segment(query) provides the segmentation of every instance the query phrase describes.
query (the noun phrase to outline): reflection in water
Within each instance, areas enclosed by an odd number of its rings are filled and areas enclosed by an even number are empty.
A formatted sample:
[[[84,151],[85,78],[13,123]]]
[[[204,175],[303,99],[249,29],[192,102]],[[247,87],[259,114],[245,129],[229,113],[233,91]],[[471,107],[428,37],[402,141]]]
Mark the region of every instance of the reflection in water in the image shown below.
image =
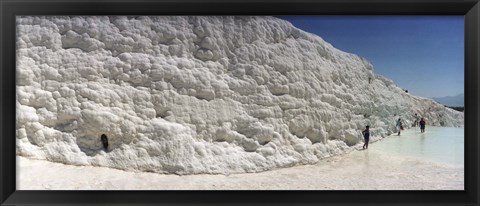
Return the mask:
[[[420,139],[419,143],[420,141],[420,150],[422,155],[426,154],[425,153],[424,151],[426,150],[425,146],[425,142],[426,136],[425,138],[425,133],[421,133],[420,136],[419,141]]]
[[[365,165],[370,166],[370,164],[369,159],[370,161],[369,155],[370,157],[368,150],[369,149],[366,150],[363,152],[365,161],[364,160],[365,164]]]

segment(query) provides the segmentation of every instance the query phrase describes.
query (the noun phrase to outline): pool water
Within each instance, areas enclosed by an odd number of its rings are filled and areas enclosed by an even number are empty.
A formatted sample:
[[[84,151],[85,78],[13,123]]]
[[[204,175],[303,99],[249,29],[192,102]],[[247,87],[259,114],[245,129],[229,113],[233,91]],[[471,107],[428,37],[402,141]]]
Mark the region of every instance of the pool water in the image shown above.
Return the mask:
[[[385,154],[412,158],[420,160],[428,161],[462,167],[464,166],[464,128],[438,127],[426,127],[425,132],[421,133],[419,128],[413,128],[402,131],[399,137],[396,133],[375,143],[370,146]]]

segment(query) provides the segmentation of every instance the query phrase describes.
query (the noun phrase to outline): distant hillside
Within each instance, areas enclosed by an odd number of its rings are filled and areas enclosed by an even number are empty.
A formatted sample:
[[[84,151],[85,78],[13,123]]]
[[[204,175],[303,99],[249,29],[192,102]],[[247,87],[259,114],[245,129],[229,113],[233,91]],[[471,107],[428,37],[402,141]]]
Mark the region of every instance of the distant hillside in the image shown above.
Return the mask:
[[[439,97],[435,97],[431,99],[433,99],[437,102],[444,105],[454,107],[464,107],[464,94],[458,94],[460,95],[453,96]]]

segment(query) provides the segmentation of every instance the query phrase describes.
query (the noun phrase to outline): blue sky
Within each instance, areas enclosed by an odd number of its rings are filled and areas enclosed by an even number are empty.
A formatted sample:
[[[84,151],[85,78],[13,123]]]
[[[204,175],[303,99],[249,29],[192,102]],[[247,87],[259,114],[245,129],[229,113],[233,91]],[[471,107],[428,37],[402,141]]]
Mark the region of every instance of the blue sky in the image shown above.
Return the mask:
[[[464,16],[459,16],[278,16],[290,22],[296,27],[308,32],[318,35],[338,49],[364,57],[374,66],[374,72],[393,80],[400,87],[408,90],[410,94],[426,97],[437,97],[452,96],[464,93]]]

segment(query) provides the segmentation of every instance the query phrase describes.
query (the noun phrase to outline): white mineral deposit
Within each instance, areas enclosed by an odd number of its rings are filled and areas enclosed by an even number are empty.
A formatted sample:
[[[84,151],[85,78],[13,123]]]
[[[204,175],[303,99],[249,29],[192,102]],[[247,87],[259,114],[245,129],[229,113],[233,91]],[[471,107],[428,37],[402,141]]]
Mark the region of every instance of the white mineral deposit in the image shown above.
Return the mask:
[[[374,73],[374,67],[364,58],[338,50],[318,36],[297,29],[288,22],[274,17],[156,16],[146,17],[104,16],[20,16],[17,18],[16,89],[16,150],[20,164],[18,172],[28,174],[46,173],[66,177],[70,174],[85,176],[74,183],[68,178],[60,186],[70,189],[133,189],[120,177],[125,177],[137,184],[134,189],[151,188],[147,184],[173,184],[177,180],[187,181],[197,177],[197,187],[186,185],[187,189],[202,189],[202,178],[226,186],[229,177],[240,178],[264,178],[274,172],[286,181],[279,185],[288,185],[291,178],[300,178],[306,173],[314,173],[319,177],[328,174],[350,175],[339,166],[329,166],[327,159],[350,157],[349,164],[363,152],[354,150],[363,144],[362,130],[368,124],[372,130],[371,142],[376,142],[396,132],[395,120],[402,117],[408,127],[413,123],[412,114],[418,113],[427,119],[429,126],[464,127],[464,114],[445,107],[430,99],[414,96],[397,87],[393,81]],[[115,174],[109,183],[96,187],[84,180],[95,175]],[[52,186],[39,184],[20,173],[22,188],[48,189]],[[349,189],[349,184],[334,183],[333,179],[321,189]],[[371,153],[370,157],[386,164],[402,165],[398,161],[386,160]],[[264,181],[264,185],[252,188],[277,188],[272,182]],[[104,147],[100,138],[103,133],[108,137],[108,147]],[[243,182],[225,189],[237,189]],[[315,185],[305,184],[306,188],[315,189]],[[179,189],[163,185],[165,189]],[[420,165],[425,170],[430,166]],[[161,179],[150,179],[155,175]]]

